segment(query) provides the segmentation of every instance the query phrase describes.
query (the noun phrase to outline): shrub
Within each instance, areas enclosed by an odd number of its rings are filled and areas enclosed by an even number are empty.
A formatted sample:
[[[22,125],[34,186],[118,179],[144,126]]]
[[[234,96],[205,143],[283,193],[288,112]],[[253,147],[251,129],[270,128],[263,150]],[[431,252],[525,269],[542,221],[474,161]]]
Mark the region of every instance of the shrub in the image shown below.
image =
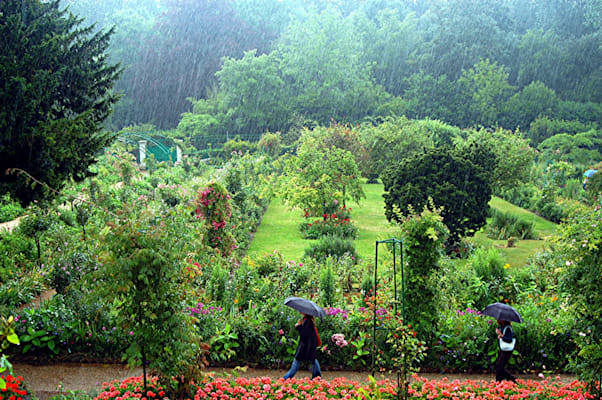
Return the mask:
[[[344,206],[334,213],[326,213],[322,215],[322,219],[318,219],[311,222],[304,222],[300,224],[299,228],[304,239],[318,239],[323,236],[338,236],[345,239],[353,239],[357,238],[359,229],[350,221],[350,209],[346,209]]]
[[[324,236],[305,250],[304,255],[305,258],[313,258],[319,261],[326,259],[329,256],[333,256],[337,258],[343,257],[345,255],[350,255],[355,261],[357,257],[355,245],[352,240],[345,239],[337,236]]]
[[[325,306],[334,306],[336,303],[338,287],[337,283],[337,279],[335,277],[333,269],[333,265],[335,261],[332,257],[327,257],[322,268],[320,272],[320,295],[321,303]]]
[[[84,275],[94,269],[95,265],[94,261],[90,259],[89,254],[77,251],[69,254],[65,254],[52,265],[50,275],[50,287],[54,288],[57,293],[64,293],[65,290],[71,283],[76,282]]]
[[[284,260],[282,254],[276,251],[272,253],[267,253],[258,258],[255,262],[255,266],[257,273],[260,277],[268,276],[282,269],[282,267],[284,264]]]
[[[22,234],[18,231],[2,232],[0,235],[0,284],[13,278],[17,271],[30,269],[35,265],[36,261],[35,245],[34,240]]]
[[[508,212],[504,212],[497,209],[492,209],[493,219],[488,225],[488,237],[499,240],[505,240],[511,237],[517,237],[523,239],[537,239],[534,230],[534,223],[526,220],[517,215]]]
[[[1,223],[13,220],[20,216],[24,214],[24,210],[19,203],[11,199],[9,194],[4,194],[0,199],[0,223]]]
[[[229,277],[228,271],[219,263],[214,264],[211,272],[211,276],[207,284],[207,295],[216,302],[220,302],[224,300],[226,292],[226,287],[228,283]]]

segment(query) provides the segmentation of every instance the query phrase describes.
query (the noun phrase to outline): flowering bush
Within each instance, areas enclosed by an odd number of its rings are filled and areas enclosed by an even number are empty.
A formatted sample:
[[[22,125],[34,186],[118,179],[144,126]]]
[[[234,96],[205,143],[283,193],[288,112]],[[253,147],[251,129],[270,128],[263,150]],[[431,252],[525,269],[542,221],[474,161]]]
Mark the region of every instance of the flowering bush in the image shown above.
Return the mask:
[[[217,250],[224,256],[228,256],[236,246],[234,238],[231,231],[234,228],[229,225],[231,215],[230,196],[225,188],[219,183],[213,182],[197,195],[195,213],[198,220],[203,219],[206,231],[203,237],[203,243]]]
[[[268,377],[244,378],[216,378],[208,376],[196,385],[196,392],[190,400],[213,399],[365,399],[397,399],[397,386],[389,380],[374,381],[361,383],[343,378],[336,378],[329,381],[320,379],[294,378],[287,380],[280,379],[274,380]],[[538,381],[528,380],[518,380],[517,384],[508,381],[502,382],[475,380],[430,380],[414,376],[408,391],[408,398],[417,399],[486,399],[491,400],[536,398],[540,400],[557,399],[586,399],[593,398],[585,389],[585,385],[577,380],[568,384],[562,383],[559,379]],[[131,377],[121,382],[115,381],[103,384],[103,390],[94,400],[161,399],[166,395],[165,390],[159,385],[156,378],[152,378],[147,392],[143,393],[141,377]]]
[[[317,219],[312,222],[304,222],[300,224],[299,228],[304,239],[318,239],[323,236],[330,235],[335,235],[347,239],[353,239],[357,238],[358,232],[358,228],[350,221],[350,214],[351,208],[348,209],[344,206],[334,213],[325,213],[322,215],[322,219]],[[306,212],[305,217],[309,218],[309,213]]]
[[[6,387],[0,390],[0,399],[13,400],[23,400],[27,393],[23,386],[23,377],[19,376],[15,377],[11,375],[5,375],[4,379],[6,383]]]

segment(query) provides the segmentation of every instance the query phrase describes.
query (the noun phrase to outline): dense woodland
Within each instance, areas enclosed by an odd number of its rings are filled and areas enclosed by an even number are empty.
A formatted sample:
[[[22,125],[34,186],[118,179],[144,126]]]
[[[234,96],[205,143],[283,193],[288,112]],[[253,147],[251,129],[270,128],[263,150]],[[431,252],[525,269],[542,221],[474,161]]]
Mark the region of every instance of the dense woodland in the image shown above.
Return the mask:
[[[107,126],[117,130],[130,124],[151,123],[160,128],[176,128],[196,138],[198,148],[207,142],[218,143],[237,135],[253,140],[266,131],[287,131],[290,127],[311,122],[327,124],[332,120],[355,123],[392,115],[438,119],[456,126],[497,126],[529,132],[538,118],[578,121],[585,124],[601,121],[602,78],[601,15],[602,6],[598,0],[369,0],[347,1],[299,0],[137,0],[125,1],[61,0],[61,4],[102,30],[116,27],[108,54],[125,69],[115,88],[124,94]],[[546,139],[533,133],[532,146]]]

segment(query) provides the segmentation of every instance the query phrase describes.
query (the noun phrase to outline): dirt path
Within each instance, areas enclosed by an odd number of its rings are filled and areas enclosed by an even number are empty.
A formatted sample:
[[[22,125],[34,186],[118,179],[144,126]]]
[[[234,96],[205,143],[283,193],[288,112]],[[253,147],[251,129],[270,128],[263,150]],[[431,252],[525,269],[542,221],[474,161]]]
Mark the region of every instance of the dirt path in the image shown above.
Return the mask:
[[[89,364],[65,363],[52,365],[13,364],[14,373],[24,377],[27,387],[41,400],[45,400],[52,396],[58,394],[57,387],[61,384],[64,391],[81,391],[95,396],[101,389],[103,383],[115,380],[121,380],[131,376],[138,376],[142,374],[141,368],[131,370],[122,365],[108,364]],[[450,380],[493,380],[495,376],[488,374],[477,375],[463,374],[419,374],[429,379],[441,379],[446,378]],[[362,383],[368,379],[369,374],[365,372],[341,371],[323,371],[323,379],[330,380],[337,377],[342,377]],[[283,370],[250,369],[239,375],[247,377],[267,376],[277,380],[287,372]],[[561,375],[561,380],[567,383],[572,382],[576,377],[569,375]],[[300,370],[296,377],[311,377],[311,373],[307,370]],[[519,375],[518,378],[540,380],[536,375]],[[212,368],[207,372],[225,373],[230,370]],[[387,375],[380,375],[382,379],[388,378],[394,380],[395,376]]]

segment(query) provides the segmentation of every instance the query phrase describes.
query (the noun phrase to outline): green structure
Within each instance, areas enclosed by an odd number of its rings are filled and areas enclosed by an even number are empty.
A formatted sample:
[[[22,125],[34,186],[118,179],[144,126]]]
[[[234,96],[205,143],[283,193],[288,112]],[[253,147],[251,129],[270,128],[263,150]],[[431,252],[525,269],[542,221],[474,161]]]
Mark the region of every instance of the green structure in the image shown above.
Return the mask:
[[[178,146],[174,145],[170,146],[164,143],[168,141],[165,137],[160,137],[152,132],[128,132],[119,136],[118,140],[129,145],[134,145],[138,147],[139,151],[134,153],[138,163],[143,164],[146,157],[152,155],[157,162],[175,162],[179,161],[178,152]]]

